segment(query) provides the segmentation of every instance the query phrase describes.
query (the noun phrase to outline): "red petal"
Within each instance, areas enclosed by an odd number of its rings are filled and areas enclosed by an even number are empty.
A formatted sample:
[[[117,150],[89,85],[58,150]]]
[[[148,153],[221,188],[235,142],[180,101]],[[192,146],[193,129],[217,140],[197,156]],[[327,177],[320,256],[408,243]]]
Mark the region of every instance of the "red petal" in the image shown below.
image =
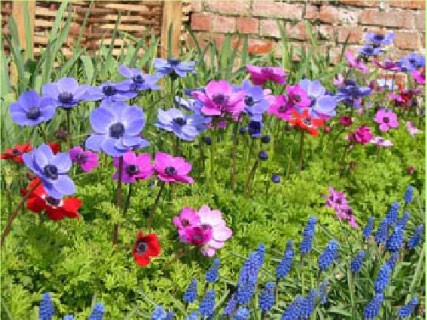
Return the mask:
[[[81,202],[78,198],[74,197],[70,197],[63,200],[63,204],[62,207],[66,213],[77,213],[82,204]]]
[[[135,253],[133,254],[135,262],[140,266],[143,267],[147,266],[150,262],[149,256],[148,258],[147,255],[139,255]]]
[[[63,211],[58,208],[59,209],[48,208],[50,207],[46,208],[46,213],[49,219],[56,221],[57,221],[61,220],[65,218],[65,216],[63,213]]]

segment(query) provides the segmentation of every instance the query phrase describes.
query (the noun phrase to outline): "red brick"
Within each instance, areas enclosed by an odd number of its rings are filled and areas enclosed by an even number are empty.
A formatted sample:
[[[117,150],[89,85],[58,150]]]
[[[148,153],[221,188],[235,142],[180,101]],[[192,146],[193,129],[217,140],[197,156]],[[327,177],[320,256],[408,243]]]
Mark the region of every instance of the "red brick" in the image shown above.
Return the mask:
[[[360,16],[360,23],[364,25],[379,25],[387,27],[392,27],[401,28],[412,29],[414,25],[414,14],[411,12],[405,11],[391,10],[387,12],[380,11],[376,10],[363,10]]]
[[[406,8],[409,9],[425,9],[425,0],[411,1],[406,0],[408,1],[389,1],[389,5],[392,7]]]
[[[223,34],[203,33],[197,33],[196,36],[196,38],[200,46],[200,47],[205,48],[209,41],[210,41],[214,42],[217,47],[221,46],[224,41],[225,37],[225,35]]]
[[[362,28],[350,27],[342,27],[338,28],[338,43],[344,43],[349,35],[348,42],[348,43],[352,44],[361,42],[363,38],[363,33],[364,33]]]
[[[359,15],[359,10],[351,9],[345,9],[345,8],[339,10],[339,19],[342,25],[348,26],[351,25],[358,25]]]
[[[338,22],[339,20],[339,13],[338,9],[332,6],[322,6],[320,9],[319,17],[320,21],[331,24],[334,24]]]
[[[236,22],[237,30],[239,33],[250,34],[258,34],[259,30],[259,20],[255,18],[243,17],[237,17]]]
[[[209,31],[211,28],[211,24],[212,16],[210,15],[205,15],[197,13],[193,13],[192,15],[191,13],[191,28],[194,30],[205,31]]]
[[[425,10],[418,12],[415,15],[415,28],[424,32],[425,33],[426,26],[425,15]]]
[[[303,5],[299,4],[286,3],[282,2],[260,1],[254,1],[252,9],[252,15],[255,16],[274,18],[300,19],[302,18],[303,9]]]
[[[232,33],[236,31],[236,18],[234,17],[219,16],[215,16],[213,17],[212,28],[212,32],[228,33]]]
[[[191,1],[191,11],[194,12],[199,12],[203,11],[203,8],[202,1],[200,0],[196,1]]]
[[[273,46],[273,42],[269,40],[255,39],[249,39],[248,42],[248,53],[253,54],[266,54],[270,52],[272,50]]]
[[[404,32],[396,31],[395,34],[394,46],[400,49],[419,49],[421,46],[421,41],[420,36],[418,32]]]
[[[320,8],[319,6],[309,5],[309,4],[305,6],[304,19],[306,19],[312,21],[316,20],[319,18]]]
[[[288,23],[285,28],[287,36],[291,39],[306,40],[310,39],[307,33],[306,27],[303,21],[301,21],[296,24],[292,24]]]
[[[205,1],[204,3],[206,12],[207,11],[209,11],[223,14],[232,15],[248,15],[250,10],[250,2],[248,1]]]
[[[380,1],[376,0],[341,0],[341,3],[345,5],[355,6],[360,7],[380,7]]]
[[[278,22],[283,24],[283,22],[274,20],[260,20],[260,35],[263,36],[267,36],[271,37],[280,38],[280,30],[278,26]]]

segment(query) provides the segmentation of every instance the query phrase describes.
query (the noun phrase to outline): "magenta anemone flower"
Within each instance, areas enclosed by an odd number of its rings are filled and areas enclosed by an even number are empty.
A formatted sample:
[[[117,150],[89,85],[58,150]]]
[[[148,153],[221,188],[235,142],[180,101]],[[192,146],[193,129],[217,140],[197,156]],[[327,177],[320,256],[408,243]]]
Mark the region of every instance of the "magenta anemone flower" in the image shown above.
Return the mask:
[[[252,83],[255,85],[264,85],[269,79],[275,83],[282,85],[284,84],[286,79],[286,75],[284,71],[281,67],[260,67],[252,65],[245,65],[251,77]]]
[[[72,162],[77,164],[81,167],[83,171],[88,172],[92,172],[95,168],[99,166],[99,160],[98,162],[99,157],[98,154],[90,151],[85,151],[82,147],[78,146],[76,146],[69,150],[69,154]]]
[[[233,92],[233,88],[227,81],[223,80],[216,81],[212,79],[208,84],[203,91],[194,91],[192,94],[196,99],[203,103],[201,111],[204,115],[211,116],[223,116],[227,113],[230,113],[233,117],[237,117],[245,108],[244,99],[244,91]]]
[[[354,56],[352,52],[350,51],[346,51],[345,56],[347,62],[350,67],[355,68],[363,73],[367,73],[369,72],[369,68],[363,63],[359,57]]]
[[[293,104],[301,108],[309,107],[310,106],[312,102],[310,98],[308,97],[307,92],[303,90],[303,89],[299,84],[292,86],[288,86],[286,87],[286,91],[288,96],[288,100]]]
[[[425,85],[425,69],[423,68],[420,70],[414,70],[412,73],[412,75],[413,79],[418,83],[416,84]]]
[[[270,105],[267,111],[267,113],[274,115],[280,119],[285,120],[283,121],[288,121],[292,119],[292,111],[295,110],[284,95],[277,95],[279,96],[274,96],[268,100],[270,100]]]
[[[351,117],[346,116],[342,116],[341,118],[340,116],[339,123],[345,127],[348,127],[352,125],[353,121]]]
[[[184,242],[188,243],[188,230],[195,226],[197,226],[200,224],[200,220],[198,214],[196,213],[198,212],[193,209],[188,207],[184,207],[181,212],[179,216],[173,218],[173,224],[177,227],[180,238],[181,241]]]
[[[339,74],[335,75],[335,76],[333,80],[333,84],[338,87],[344,86],[345,82],[345,80],[342,74]]]
[[[376,144],[374,145],[385,147],[389,147],[393,146],[393,145],[392,141],[385,139],[381,137],[374,137],[371,141],[371,143]]]
[[[185,161],[185,159],[181,157],[173,157],[172,155],[160,152],[155,154],[155,162],[154,169],[157,174],[159,179],[162,181],[170,183],[170,182],[174,182],[193,183],[194,179],[189,176],[188,175],[192,168],[191,164]]]
[[[400,71],[400,68],[398,64],[387,58],[385,58],[383,62],[378,61],[380,60],[374,59],[373,60],[373,64],[374,64],[380,68],[383,69],[398,72],[396,71]]]
[[[358,143],[362,145],[369,143],[373,138],[372,132],[371,132],[370,128],[364,125],[360,127],[353,133],[349,133],[348,140],[354,143]]]
[[[151,177],[154,172],[154,169],[151,163],[151,155],[146,153],[138,155],[137,156],[134,152],[130,151],[123,154],[123,162],[122,181],[125,183],[134,183],[138,180],[145,180]],[[118,170],[119,166],[119,158],[115,157],[113,161],[114,163],[114,167],[118,169],[113,176],[113,180],[118,180],[119,174]]]
[[[413,137],[418,134],[422,132],[422,131],[415,127],[415,126],[411,121],[407,121],[406,124],[406,126],[408,131],[411,135]]]
[[[397,115],[391,110],[381,109],[375,114],[374,121],[380,125],[379,127],[380,131],[385,132],[389,131],[392,128],[397,128],[398,126],[398,122]]]
[[[212,231],[212,237],[210,241],[205,244],[201,251],[203,255],[211,257],[215,255],[216,250],[221,248],[224,246],[224,242],[231,238],[232,234],[232,229],[228,228],[225,221],[222,217],[221,211],[217,210],[211,210],[207,205],[203,205],[198,212],[199,217],[201,226],[205,228],[205,229],[210,228]]]
[[[336,191],[333,187],[329,187],[329,195],[324,197],[326,200],[325,206],[332,208],[336,214],[339,219],[348,221],[349,225],[353,228],[358,228],[357,223],[350,207],[347,202],[346,195],[343,193]]]

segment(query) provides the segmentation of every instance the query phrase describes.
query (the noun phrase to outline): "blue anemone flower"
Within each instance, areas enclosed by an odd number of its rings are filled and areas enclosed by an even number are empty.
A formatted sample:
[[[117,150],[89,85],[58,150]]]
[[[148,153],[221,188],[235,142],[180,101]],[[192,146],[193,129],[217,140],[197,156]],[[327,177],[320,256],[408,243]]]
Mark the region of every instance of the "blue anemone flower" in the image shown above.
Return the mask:
[[[90,121],[93,131],[92,135],[87,139],[85,144],[88,149],[95,151],[102,151],[111,156],[118,157],[131,150],[148,146],[149,142],[140,137],[140,133],[145,126],[144,112],[140,108],[133,106],[129,106],[124,103],[115,103],[110,107],[100,107],[93,110],[90,115]]]
[[[374,45],[365,45],[360,49],[359,49],[358,53],[363,55],[366,56],[376,56],[380,54],[382,50],[382,48],[373,46]]]
[[[173,80],[179,77],[185,77],[189,73],[195,73],[195,61],[184,62],[177,59],[171,58],[166,59],[158,58],[154,58],[154,67],[158,73],[162,76],[170,75]]]
[[[198,134],[202,131],[206,129],[204,116],[195,114],[189,115],[184,114],[181,110],[174,108],[165,111],[161,109],[158,109],[158,117],[155,126],[162,129],[167,131],[172,132],[181,139],[188,141],[193,141]]]
[[[413,52],[404,57],[398,61],[398,65],[402,71],[407,72],[411,72],[419,68],[425,67],[425,56]]]
[[[244,91],[245,95],[244,101],[245,105],[244,111],[249,115],[252,121],[257,121],[261,123],[264,112],[269,108],[269,103],[265,96],[263,88],[260,86],[252,85],[249,80],[244,80],[241,86],[236,88],[236,90],[240,90]]]
[[[40,97],[37,92],[33,90],[30,90],[25,92],[19,97],[18,101],[11,103],[9,111],[12,119],[14,122],[21,126],[34,126],[47,121],[51,120],[55,114],[56,108],[56,104],[54,100],[48,97]]]
[[[72,164],[71,159],[68,153],[63,153],[53,154],[52,149],[47,144],[42,144],[31,152],[22,155],[25,165],[40,178],[48,196],[56,199],[60,199],[65,195],[70,195],[76,192],[75,184],[67,174],[70,169]]]
[[[371,43],[382,46],[383,45],[392,45],[395,37],[395,34],[392,32],[384,34],[375,33],[371,32],[369,32],[365,34],[365,41],[371,42]]]
[[[66,77],[59,80],[58,82],[45,84],[42,88],[42,92],[43,96],[48,97],[55,101],[56,105],[63,108],[68,109],[75,106],[80,102],[86,100],[90,100],[89,98],[88,91],[92,88],[88,85],[79,85],[76,79],[70,77]]]
[[[137,97],[137,91],[126,91],[120,90],[117,84],[109,82],[106,82],[96,87],[91,87],[88,91],[88,99],[93,100],[102,100],[100,107],[104,107],[109,106],[117,102],[122,102]]]
[[[133,91],[154,90],[158,90],[162,88],[157,83],[160,77],[157,75],[144,74],[140,69],[136,68],[129,68],[123,65],[118,68],[120,73],[120,74],[128,79],[118,83],[115,87],[120,91],[128,91],[135,92]]]
[[[309,112],[311,116],[318,118],[331,117],[337,115],[335,110],[338,102],[335,96],[330,95],[326,90],[319,80],[314,80],[304,79],[299,82],[299,84],[304,91],[305,91],[312,102],[309,108]]]

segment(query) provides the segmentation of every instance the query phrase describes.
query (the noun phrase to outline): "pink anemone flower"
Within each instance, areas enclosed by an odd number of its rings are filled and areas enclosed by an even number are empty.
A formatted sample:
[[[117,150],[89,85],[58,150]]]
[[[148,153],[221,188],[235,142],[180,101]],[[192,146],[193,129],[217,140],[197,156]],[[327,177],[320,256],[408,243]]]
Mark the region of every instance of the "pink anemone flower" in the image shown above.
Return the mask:
[[[286,75],[284,71],[281,67],[260,67],[252,65],[245,65],[251,77],[252,83],[255,85],[259,85],[263,86],[269,79],[275,83],[282,85],[286,82]]]
[[[134,183],[138,180],[145,180],[151,177],[154,173],[154,169],[151,163],[151,158],[150,154],[144,154],[136,155],[134,152],[131,151],[124,153],[123,158],[122,181],[125,183]],[[119,176],[119,158],[115,157],[113,161],[114,167],[118,169],[113,176],[113,180],[118,180]]]
[[[185,161],[185,159],[181,157],[173,157],[172,155],[160,152],[155,154],[155,160],[154,169],[158,176],[159,180],[170,183],[173,182],[194,183],[194,179],[188,175],[192,168],[191,164]]]
[[[83,171],[88,172],[92,172],[95,168],[99,166],[99,160],[98,162],[99,157],[96,153],[89,151],[84,151],[82,147],[78,146],[76,146],[69,150],[69,154],[72,162],[75,163],[79,164]]]

